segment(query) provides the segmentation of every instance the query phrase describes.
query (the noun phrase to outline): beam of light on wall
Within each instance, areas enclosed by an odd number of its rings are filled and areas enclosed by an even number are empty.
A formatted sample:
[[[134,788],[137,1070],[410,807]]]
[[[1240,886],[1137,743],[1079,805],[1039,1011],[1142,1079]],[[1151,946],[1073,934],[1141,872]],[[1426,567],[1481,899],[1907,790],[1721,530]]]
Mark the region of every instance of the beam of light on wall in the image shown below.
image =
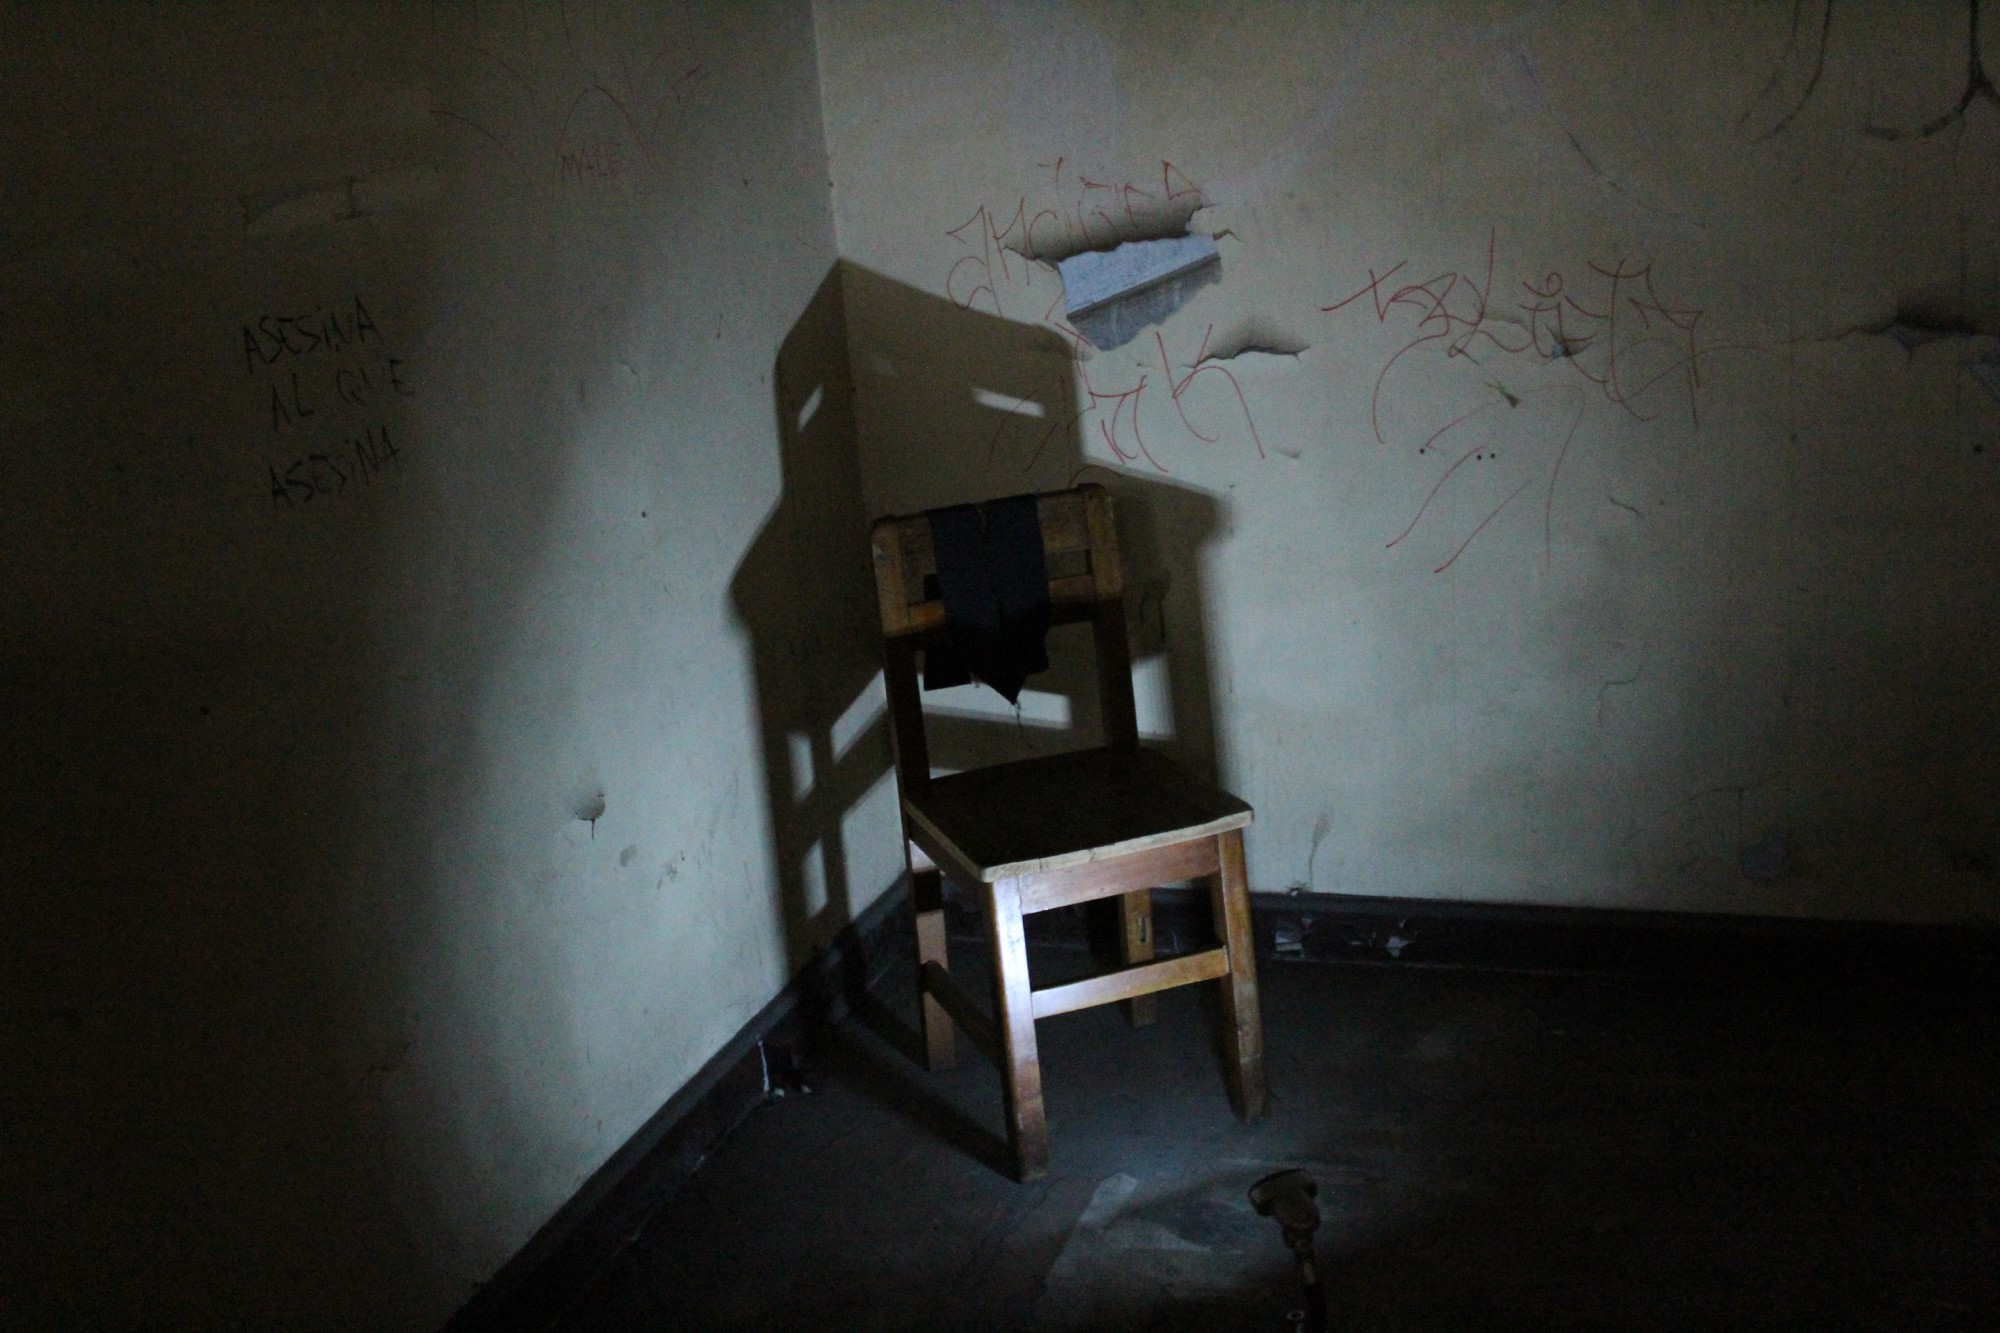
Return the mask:
[[[1143,739],[1171,740],[1175,735],[1170,680],[1165,655],[1159,655],[1134,662],[1133,683],[1138,731]]]
[[[973,401],[981,406],[1007,414],[1014,414],[1040,419],[1046,415],[1046,407],[1041,403],[1032,399],[1002,393],[988,389],[975,387],[970,390]]]
[[[798,411],[796,422],[797,430],[802,433],[820,409],[824,400],[824,386],[816,386]]]
[[[882,717],[886,709],[886,696],[883,676],[879,671],[858,694],[832,726],[830,735],[835,761],[844,759],[855,742]]]
[[[816,840],[805,852],[801,866],[801,884],[805,916],[810,918],[821,912],[828,903],[828,879],[823,841]]]
[[[1066,729],[1071,726],[1071,710],[1068,695],[1024,689],[1019,696],[1019,713],[992,689],[975,683],[927,693],[924,702],[926,712],[948,717],[999,720],[1039,728]]]

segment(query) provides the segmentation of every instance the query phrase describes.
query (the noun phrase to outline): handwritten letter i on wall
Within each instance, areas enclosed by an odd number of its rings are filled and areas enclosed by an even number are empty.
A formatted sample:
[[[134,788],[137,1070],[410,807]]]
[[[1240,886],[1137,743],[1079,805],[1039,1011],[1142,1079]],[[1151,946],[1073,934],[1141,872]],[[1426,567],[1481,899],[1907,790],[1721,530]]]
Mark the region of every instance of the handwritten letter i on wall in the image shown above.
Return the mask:
[[[262,315],[241,325],[241,349],[246,371],[256,385],[257,419],[264,426],[266,481],[274,510],[293,511],[350,497],[373,485],[386,469],[400,466],[400,451],[395,435],[398,400],[414,394],[405,360],[394,353],[381,327],[359,295],[338,303],[312,306],[302,313]]]

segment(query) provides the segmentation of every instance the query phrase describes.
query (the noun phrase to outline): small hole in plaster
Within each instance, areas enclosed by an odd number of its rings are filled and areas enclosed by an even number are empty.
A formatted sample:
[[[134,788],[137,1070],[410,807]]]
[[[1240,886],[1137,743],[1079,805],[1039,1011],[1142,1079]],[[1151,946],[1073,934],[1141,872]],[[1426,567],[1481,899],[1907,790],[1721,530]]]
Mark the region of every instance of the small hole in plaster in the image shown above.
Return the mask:
[[[601,786],[590,784],[578,787],[572,794],[570,808],[575,819],[590,823],[591,835],[594,839],[595,824],[605,813],[607,806],[605,794]]]

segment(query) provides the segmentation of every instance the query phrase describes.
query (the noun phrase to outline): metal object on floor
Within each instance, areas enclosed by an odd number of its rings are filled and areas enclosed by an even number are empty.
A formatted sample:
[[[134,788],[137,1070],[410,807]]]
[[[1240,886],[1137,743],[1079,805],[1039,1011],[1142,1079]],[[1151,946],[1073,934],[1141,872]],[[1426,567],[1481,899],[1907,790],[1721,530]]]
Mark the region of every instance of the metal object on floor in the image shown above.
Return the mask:
[[[1321,1219],[1316,1202],[1317,1184],[1310,1175],[1301,1169],[1289,1169],[1262,1178],[1249,1189],[1249,1199],[1260,1215],[1275,1218],[1281,1225],[1285,1244],[1292,1252],[1304,1289],[1305,1328],[1310,1333],[1325,1333],[1329,1326],[1325,1298],[1316,1258],[1314,1236]]]

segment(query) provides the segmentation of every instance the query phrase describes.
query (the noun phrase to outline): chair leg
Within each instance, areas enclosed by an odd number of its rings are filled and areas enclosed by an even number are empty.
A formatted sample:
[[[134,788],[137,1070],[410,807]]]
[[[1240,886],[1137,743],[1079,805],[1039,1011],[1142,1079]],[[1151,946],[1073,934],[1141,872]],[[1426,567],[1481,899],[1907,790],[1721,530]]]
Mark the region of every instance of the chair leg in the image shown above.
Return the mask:
[[[921,1020],[927,1067],[934,1072],[955,1067],[955,1032],[949,1013],[923,988],[922,975],[925,962],[934,962],[948,971],[949,963],[946,923],[943,909],[942,876],[938,870],[912,871],[912,899],[918,960]]]
[[[1223,1005],[1226,1075],[1233,1107],[1242,1119],[1253,1122],[1264,1113],[1266,1098],[1263,1040],[1255,971],[1254,942],[1241,830],[1233,830],[1217,835],[1220,869],[1211,892],[1216,932],[1229,949],[1230,973],[1218,979]]]
[[[1129,966],[1151,962],[1155,955],[1153,934],[1152,895],[1150,889],[1141,889],[1122,895],[1123,941],[1123,961]],[[1126,1015],[1132,1027],[1141,1027],[1153,1024],[1157,1018],[1157,995],[1147,994],[1125,1002]]]
[[[1003,880],[985,887],[984,899],[993,961],[996,1024],[1000,1035],[1001,1075],[1004,1090],[1010,1151],[1016,1179],[1026,1181],[1045,1175],[1048,1161],[1048,1134],[1043,1099],[1022,914],[1015,880]]]

